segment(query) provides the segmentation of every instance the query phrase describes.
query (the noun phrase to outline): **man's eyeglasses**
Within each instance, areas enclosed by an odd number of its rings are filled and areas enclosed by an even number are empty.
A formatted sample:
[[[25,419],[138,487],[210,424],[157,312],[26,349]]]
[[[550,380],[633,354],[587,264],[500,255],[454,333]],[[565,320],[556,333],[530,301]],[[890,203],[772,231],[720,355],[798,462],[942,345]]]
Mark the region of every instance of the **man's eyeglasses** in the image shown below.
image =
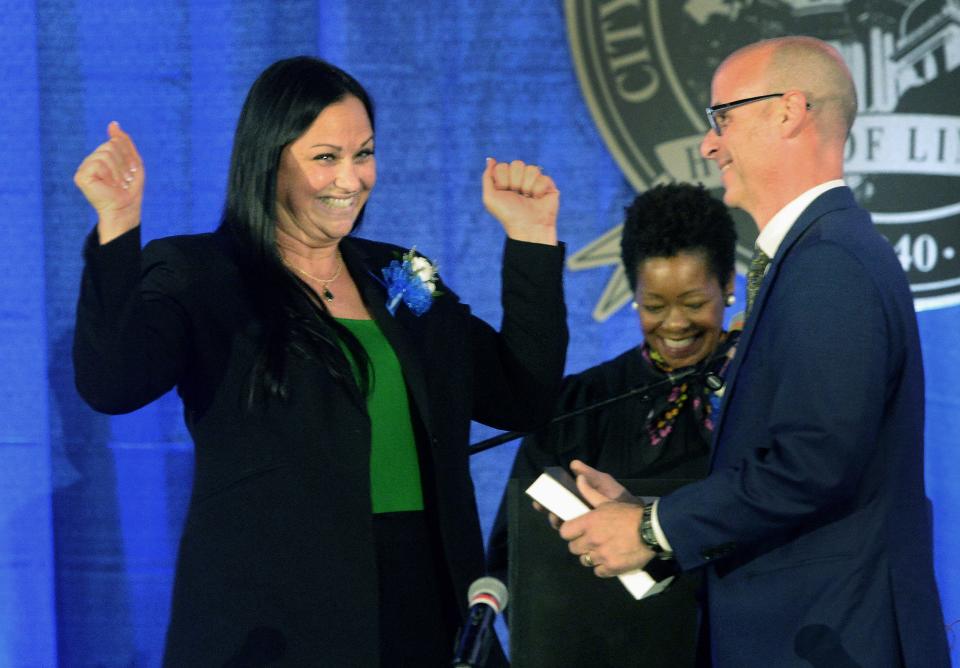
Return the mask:
[[[709,107],[705,109],[708,120],[710,126],[719,137],[722,134],[721,127],[717,120],[717,114],[726,112],[731,109],[749,104],[754,102],[776,97],[782,97],[786,93],[774,93],[746,98],[727,103],[720,104]],[[808,103],[807,108],[811,108]]]

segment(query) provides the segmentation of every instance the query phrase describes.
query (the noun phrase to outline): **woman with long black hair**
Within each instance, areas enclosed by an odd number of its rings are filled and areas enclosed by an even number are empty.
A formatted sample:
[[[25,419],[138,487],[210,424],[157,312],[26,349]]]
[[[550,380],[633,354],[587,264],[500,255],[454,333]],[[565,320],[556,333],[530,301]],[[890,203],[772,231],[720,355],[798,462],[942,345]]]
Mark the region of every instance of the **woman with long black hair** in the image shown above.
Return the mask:
[[[536,166],[488,160],[482,178],[483,202],[507,233],[502,270],[504,316],[499,333],[476,317],[439,278],[429,259],[409,250],[352,236],[376,181],[373,104],[363,87],[346,72],[313,57],[279,60],[263,72],[250,89],[237,126],[223,220],[215,233],[163,238],[141,249],[139,226],[145,171],[132,139],[114,123],[108,139],[82,162],[74,179],[99,216],[87,243],[74,350],[77,387],[93,408],[110,414],[134,411],[176,386],[195,445],[195,473],[191,501],[180,545],[165,665],[432,666],[448,663],[456,630],[465,611],[467,587],[484,570],[481,540],[466,447],[471,418],[505,429],[529,429],[548,416],[562,374],[567,336],[561,284],[562,248],[556,240],[557,188]]]

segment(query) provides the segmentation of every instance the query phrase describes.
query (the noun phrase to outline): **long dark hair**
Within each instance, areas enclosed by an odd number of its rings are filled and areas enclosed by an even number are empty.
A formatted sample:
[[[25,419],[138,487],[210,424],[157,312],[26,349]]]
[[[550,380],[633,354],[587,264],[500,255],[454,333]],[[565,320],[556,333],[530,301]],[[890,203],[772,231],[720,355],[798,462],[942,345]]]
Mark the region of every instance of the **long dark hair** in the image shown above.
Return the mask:
[[[252,372],[248,398],[251,404],[260,393],[286,400],[286,359],[290,351],[321,362],[338,382],[351,383],[352,369],[340,346],[345,345],[358,368],[361,390],[366,396],[369,386],[369,360],[363,347],[349,331],[332,317],[312,290],[284,266],[276,244],[277,175],[283,149],[302,135],[326,107],[352,95],[362,102],[373,128],[374,112],[372,100],[358,81],[334,65],[313,57],[301,56],[275,62],[260,74],[249,90],[238,120],[231,158],[226,202],[221,225],[230,235],[237,248],[244,282],[263,327],[260,349]],[[361,210],[354,227],[358,226],[363,215]]]

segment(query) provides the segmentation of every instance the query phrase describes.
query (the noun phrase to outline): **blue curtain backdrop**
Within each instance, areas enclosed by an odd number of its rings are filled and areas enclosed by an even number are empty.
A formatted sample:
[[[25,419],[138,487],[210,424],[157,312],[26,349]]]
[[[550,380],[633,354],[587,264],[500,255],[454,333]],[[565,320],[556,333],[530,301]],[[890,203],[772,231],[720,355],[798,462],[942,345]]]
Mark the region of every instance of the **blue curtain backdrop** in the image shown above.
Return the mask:
[[[481,206],[479,180],[485,157],[519,158],[545,166],[563,191],[559,226],[572,254],[617,224],[624,206],[634,194],[598,133],[581,94],[569,52],[560,0],[391,2],[386,0],[189,1],[2,0],[0,9],[0,311],[0,666],[157,666],[168,612],[174,554],[191,481],[191,448],[174,394],[131,415],[112,418],[96,414],[82,403],[73,387],[70,348],[83,240],[95,221],[71,179],[81,158],[104,138],[106,123],[115,118],[135,137],[147,166],[144,238],[212,230],[219,216],[234,124],[246,89],[260,70],[278,58],[305,53],[332,59],[363,81],[378,102],[377,137],[379,176],[362,235],[416,247],[437,260],[445,278],[487,321],[499,322],[499,261],[503,233]],[[960,469],[955,446],[960,429],[960,307],[920,312],[928,390],[927,436],[928,486],[936,521],[936,563],[947,623],[960,618]],[[569,371],[577,371],[636,344],[640,333],[632,313],[623,309],[601,324],[590,316],[613,270],[612,266],[566,274],[571,333]],[[516,444],[475,456],[474,468],[483,522],[489,527]]]

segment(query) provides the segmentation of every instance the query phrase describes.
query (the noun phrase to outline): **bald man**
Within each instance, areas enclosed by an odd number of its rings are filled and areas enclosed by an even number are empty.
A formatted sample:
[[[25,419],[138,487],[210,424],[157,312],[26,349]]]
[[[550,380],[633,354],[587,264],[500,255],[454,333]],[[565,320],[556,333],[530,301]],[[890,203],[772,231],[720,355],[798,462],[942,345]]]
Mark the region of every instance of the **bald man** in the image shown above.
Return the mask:
[[[712,81],[709,127],[700,150],[720,168],[727,204],[747,211],[758,225],[758,260],[747,284],[756,289],[727,382],[724,405],[715,428],[710,476],[646,506],[629,497],[611,477],[575,462],[579,487],[597,509],[559,527],[573,554],[605,578],[645,565],[653,558],[673,558],[683,570],[704,569],[706,586],[703,622],[707,658],[717,667],[949,667],[943,619],[933,573],[930,516],[923,478],[924,388],[920,347],[911,291],[894,252],[842,181],[843,148],[857,108],[852,77],[835,48],[810,37],[787,37],[756,43],[735,52],[720,65]]]

